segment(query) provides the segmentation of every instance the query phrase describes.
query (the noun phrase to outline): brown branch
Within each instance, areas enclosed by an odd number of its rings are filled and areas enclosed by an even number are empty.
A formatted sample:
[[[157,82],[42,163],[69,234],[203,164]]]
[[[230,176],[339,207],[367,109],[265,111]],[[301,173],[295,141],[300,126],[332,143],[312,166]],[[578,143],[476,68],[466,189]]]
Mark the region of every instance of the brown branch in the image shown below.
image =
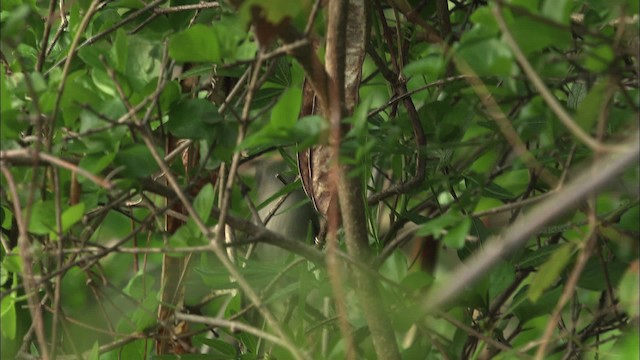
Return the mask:
[[[331,127],[331,144],[334,160],[339,156],[341,122],[347,108],[354,106],[358,91],[366,40],[366,12],[364,0],[341,1],[335,0],[330,2],[328,15],[326,68],[330,78],[332,87],[329,110],[329,116]],[[371,257],[368,239],[367,223],[361,181],[351,175],[351,166],[335,163],[332,171],[337,177],[337,189],[345,235],[345,241],[349,255],[361,262],[368,263]],[[385,311],[377,281],[366,272],[355,268],[353,273],[356,294],[362,307],[371,334],[373,345],[379,359],[401,359],[393,328]],[[345,68],[348,64],[349,83],[345,84]],[[347,22],[361,23],[347,27]],[[347,356],[351,355],[348,348]]]
[[[30,165],[37,165],[39,161],[75,172],[93,182],[97,185],[108,190],[113,189],[113,184],[108,180],[98,177],[84,169],[79,167],[75,164],[43,152],[36,152],[28,148],[23,149],[7,150],[0,151],[0,161],[6,162],[11,164]],[[35,157],[39,160],[34,160]]]

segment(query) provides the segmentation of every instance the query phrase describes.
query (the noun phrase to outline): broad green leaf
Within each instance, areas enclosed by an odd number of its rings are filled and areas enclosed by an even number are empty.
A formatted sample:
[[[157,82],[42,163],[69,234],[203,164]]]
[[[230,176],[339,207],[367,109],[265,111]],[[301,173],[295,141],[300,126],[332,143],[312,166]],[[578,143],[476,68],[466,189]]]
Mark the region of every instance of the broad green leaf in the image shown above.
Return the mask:
[[[100,359],[100,355],[99,350],[100,350],[98,341],[95,341],[87,357],[88,360],[98,360]]]
[[[72,206],[65,210],[62,214],[62,231],[66,231],[72,226],[76,223],[81,220],[84,214],[85,207],[84,203],[79,203]]]
[[[199,139],[211,139],[215,137],[215,130],[216,126],[222,119],[218,112],[218,110],[211,102],[204,99],[184,99],[171,106],[169,113],[169,120],[167,124],[168,131],[178,138]]]
[[[524,251],[523,255],[518,259],[518,266],[523,269],[537,267],[544,263],[559,248],[563,246],[559,244],[553,244],[532,250],[528,250]]]
[[[618,292],[620,300],[620,306],[625,310],[626,314],[632,318],[638,318],[640,315],[640,261],[636,259],[635,261],[631,263],[621,280],[618,288]]]
[[[15,303],[15,293],[12,294],[3,298],[0,303],[0,326],[2,337],[10,340],[14,340],[16,335],[16,325],[17,321]]]
[[[498,34],[500,30],[492,11],[490,7],[487,6],[478,8],[470,17],[470,19],[475,25],[473,30],[479,34],[482,34],[487,37],[491,37]]]
[[[15,251],[9,256],[3,256],[2,262],[2,266],[6,271],[14,273],[22,273],[23,269],[22,259],[19,255],[19,252]]]
[[[202,188],[195,199],[193,203],[194,209],[201,219],[202,221],[206,223],[210,216],[213,207],[214,201],[214,195],[215,195],[212,184],[208,183]]]
[[[640,222],[637,221],[640,217],[640,206],[636,205],[625,212],[620,218],[619,227],[624,230],[636,232],[640,232]]]
[[[511,52],[505,43],[496,39],[485,39],[487,40],[461,42],[457,47],[458,56],[462,57],[477,74],[481,76],[508,76],[514,73],[515,66]]]
[[[591,71],[596,73],[603,72],[609,69],[611,62],[615,59],[615,54],[610,44],[604,44],[585,50],[586,57],[584,61],[584,67]]]
[[[327,131],[327,124],[325,119],[319,116],[314,115],[302,118],[297,121],[292,128],[288,129],[271,126],[270,124],[264,127],[255,133],[249,135],[237,148],[244,149],[261,146],[272,146],[293,143],[297,143],[296,149],[299,150],[306,148],[318,142],[321,135]]]
[[[579,278],[577,285],[582,288],[595,291],[606,291],[609,283],[614,287],[618,286],[618,285],[629,265],[630,264],[620,261],[610,261],[603,264],[597,257],[592,257],[587,263]],[[603,266],[607,266],[605,271]]]
[[[445,62],[441,54],[436,54],[432,55],[429,55],[412,62],[403,68],[404,75],[411,76],[423,75],[427,77],[427,79],[436,79],[442,76],[445,69]]]
[[[443,244],[454,249],[461,249],[464,245],[472,223],[470,218],[465,218],[449,230],[443,239]]]
[[[501,294],[512,284],[515,279],[515,275],[516,271],[513,265],[506,261],[501,261],[490,271],[489,278],[489,284],[488,293],[490,299],[494,299]]]
[[[529,55],[549,47],[553,47],[563,49],[571,45],[572,41],[571,32],[549,25],[526,16],[519,16],[513,20],[509,26],[513,36],[521,49],[525,55]]]
[[[294,127],[300,111],[302,96],[302,88],[292,88],[285,90],[271,112],[271,116],[269,126],[279,128],[288,129]]]
[[[130,296],[135,299],[142,299],[145,297],[150,295],[153,288],[154,282],[153,277],[147,274],[142,270],[140,270],[132,277],[124,288],[124,293]]]
[[[514,296],[513,307],[513,313],[523,324],[530,320],[540,316],[550,314],[553,310],[562,292],[563,288],[560,286],[545,292],[541,296],[536,302],[532,302],[527,295],[530,290],[530,286],[526,286]]]
[[[545,290],[555,283],[561,273],[570,260],[574,248],[574,244],[567,243],[557,249],[545,263],[541,265],[539,271],[534,276],[528,294],[529,299],[534,303],[538,301]]]
[[[7,17],[3,19],[1,35],[2,38],[18,37],[22,34],[23,30],[26,26],[26,22],[32,10],[28,4],[23,3],[23,4],[11,10]],[[4,0],[1,2],[3,3],[6,1]]]
[[[571,0],[545,0],[542,9],[542,15],[543,15],[555,21],[568,26],[570,19],[570,13],[572,2]]]
[[[110,211],[99,228],[94,234],[91,240],[102,243],[122,238],[128,235],[132,229],[131,219],[117,211]]]
[[[10,274],[4,266],[0,266],[0,286],[4,286],[10,278]]]
[[[94,174],[98,174],[108,167],[112,163],[116,156],[116,153],[108,153],[103,155],[101,154],[92,154],[84,156],[80,161],[78,166],[83,169],[88,171]],[[78,176],[79,182],[82,183],[88,181],[83,176]]]
[[[145,297],[143,298],[141,306],[137,308],[131,315],[131,320],[136,324],[135,331],[139,332],[143,331],[147,329],[151,326],[157,321],[156,316],[156,310],[159,303],[157,296],[157,294],[150,293]]]
[[[221,63],[221,53],[218,38],[218,34],[214,28],[200,24],[197,24],[192,27],[170,37],[169,42],[169,53],[170,57],[179,62],[202,62]]]
[[[434,280],[434,277],[426,272],[422,271],[415,271],[410,273],[401,280],[401,285],[409,289],[416,290],[424,289],[432,284]]]
[[[33,204],[28,228],[29,232],[40,235],[44,235],[56,230],[56,219],[54,202],[51,200],[46,201],[39,201]]]
[[[223,359],[237,359],[237,352],[235,346],[229,342],[221,339],[217,339],[203,338],[202,340],[203,344],[209,347],[209,353],[205,355],[210,357],[208,358]]]
[[[119,72],[124,73],[127,65],[128,53],[129,49],[128,42],[128,37],[125,32],[122,28],[117,30],[114,42],[110,53],[113,63],[114,68]]]
[[[603,359],[621,360],[636,359],[640,358],[640,347],[639,345],[640,333],[637,327],[631,326],[628,330],[623,332],[613,345],[612,350],[606,357],[602,356]]]
[[[141,144],[137,144],[121,150],[117,153],[115,161],[118,165],[124,166],[124,169],[121,174],[128,177],[138,178],[148,176],[160,169],[156,162],[146,146]],[[158,152],[162,155],[163,152],[158,149]]]
[[[429,235],[434,236],[437,240],[445,236],[444,240],[447,245],[459,249],[464,245],[464,240],[469,230],[471,223],[470,219],[463,217],[463,215],[450,211],[434,219],[432,219],[421,225],[420,229],[416,233],[417,236],[425,236]]]
[[[600,114],[603,104],[605,94],[607,89],[610,85],[608,79],[600,79],[591,89],[579,106],[575,119],[576,121],[585,131],[590,132],[597,119]]]

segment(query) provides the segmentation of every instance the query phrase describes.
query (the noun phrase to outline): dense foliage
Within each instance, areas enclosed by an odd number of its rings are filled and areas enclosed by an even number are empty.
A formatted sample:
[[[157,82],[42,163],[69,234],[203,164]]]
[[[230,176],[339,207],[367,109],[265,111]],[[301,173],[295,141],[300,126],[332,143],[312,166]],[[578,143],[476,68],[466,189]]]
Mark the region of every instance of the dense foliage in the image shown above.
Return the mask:
[[[0,138],[2,256],[0,280],[2,358],[173,359],[188,359],[329,358],[441,359],[476,358],[638,359],[640,300],[638,125],[640,102],[638,87],[638,2],[634,0],[362,0],[340,9],[337,1],[244,0],[209,2],[190,0],[1,1]],[[321,144],[333,155],[340,149],[340,168],[329,165],[326,182],[315,183],[313,203],[322,208],[320,192],[339,197],[343,220],[330,202],[322,212],[320,243],[315,246],[311,227],[305,240],[264,230],[261,210],[307,183],[298,179],[298,154]],[[286,186],[267,197],[257,194],[255,168],[272,161],[281,162]],[[363,63],[346,62],[346,80],[336,80],[334,69],[341,70],[340,43],[361,57]],[[309,84],[315,89],[323,109],[305,113]],[[331,85],[354,84],[357,103]],[[274,257],[259,254],[265,241],[284,250]],[[346,12],[346,26],[335,32],[332,15]],[[312,201],[308,199],[276,214],[300,211]],[[366,252],[357,246],[359,228],[365,229]],[[419,248],[408,256],[400,249],[407,240]],[[359,26],[366,31],[362,39],[349,35]],[[334,175],[351,178],[336,187]],[[357,4],[364,5],[365,15],[355,16]],[[258,256],[248,256],[256,243]]]

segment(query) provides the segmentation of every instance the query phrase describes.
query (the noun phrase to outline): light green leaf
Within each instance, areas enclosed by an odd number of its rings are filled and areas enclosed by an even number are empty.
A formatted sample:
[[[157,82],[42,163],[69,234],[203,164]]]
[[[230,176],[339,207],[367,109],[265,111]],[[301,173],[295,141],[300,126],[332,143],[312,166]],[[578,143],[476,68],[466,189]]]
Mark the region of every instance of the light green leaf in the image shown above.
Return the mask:
[[[600,113],[603,103],[606,90],[609,85],[608,79],[600,79],[588,93],[584,99],[580,104],[575,118],[576,121],[585,131],[590,132]]]
[[[556,250],[551,256],[540,268],[533,278],[531,286],[529,289],[528,296],[530,300],[534,303],[539,299],[546,289],[550,287],[558,278],[561,273],[570,260],[574,245],[568,242]]]
[[[465,218],[449,230],[443,239],[443,244],[454,249],[459,249],[463,247],[465,243],[466,237],[468,235],[472,222],[470,218]]]
[[[125,167],[122,174],[128,177],[138,178],[147,176],[159,170],[159,167],[146,146],[141,144],[137,144],[122,150],[117,153],[115,160],[117,164]],[[159,151],[161,155],[163,151]]]
[[[513,57],[509,49],[505,43],[496,39],[490,39],[475,41],[461,41],[460,45],[457,47],[458,55],[462,57],[474,70],[479,76],[506,76],[511,75],[514,71],[514,66]]]
[[[214,192],[212,184],[208,183],[201,189],[194,201],[193,204],[195,210],[203,222],[205,222],[209,219],[214,202]]]
[[[62,215],[62,230],[65,231],[67,230],[76,223],[81,220],[84,214],[85,207],[84,203],[79,203],[72,206],[65,210]]]
[[[571,0],[545,0],[542,9],[542,15],[562,24],[568,25],[570,20]]]
[[[0,307],[0,326],[2,337],[7,339],[14,340],[16,335],[17,321],[15,305],[15,292],[10,295],[5,297],[1,300]]]
[[[221,53],[218,38],[218,34],[214,28],[200,24],[197,24],[192,27],[184,31],[171,36],[169,40],[169,53],[170,57],[179,62],[204,62],[221,63]]]
[[[271,116],[269,126],[279,128],[288,129],[294,127],[300,111],[302,96],[302,88],[292,88],[285,90],[271,112]]]
[[[620,300],[620,305],[631,318],[636,318],[640,316],[640,260],[635,259],[628,268],[626,272],[622,278],[618,287],[618,292]]]
[[[126,69],[127,64],[128,52],[129,47],[128,44],[128,38],[124,30],[121,28],[117,30],[115,38],[113,45],[111,49],[111,56],[113,63],[114,68],[118,71],[124,73]]]
[[[54,202],[50,200],[48,201],[39,201],[34,204],[32,208],[31,217],[29,220],[29,227],[28,225],[29,232],[40,235],[48,234],[56,229]]]
[[[99,360],[100,356],[99,350],[99,343],[96,341],[95,341],[87,357],[88,360]]]
[[[218,110],[211,102],[204,99],[185,99],[172,105],[169,112],[169,121],[167,125],[168,130],[175,136],[179,138],[198,139],[212,139],[215,135],[215,125],[219,123],[222,119],[218,112]]]

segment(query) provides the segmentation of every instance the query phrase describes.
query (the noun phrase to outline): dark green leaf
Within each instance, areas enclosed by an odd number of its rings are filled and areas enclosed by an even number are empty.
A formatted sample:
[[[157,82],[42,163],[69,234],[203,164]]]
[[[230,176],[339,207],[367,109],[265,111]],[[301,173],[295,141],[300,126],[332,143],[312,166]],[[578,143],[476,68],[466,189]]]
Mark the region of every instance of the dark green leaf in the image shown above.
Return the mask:
[[[175,60],[179,62],[204,62],[221,63],[221,54],[217,31],[213,27],[197,24],[192,27],[170,37],[169,42],[169,55]]]
[[[159,170],[159,166],[156,162],[146,146],[141,144],[137,144],[124,149],[123,149],[117,153],[115,160],[116,165],[125,166],[121,174],[127,177],[131,177],[138,178],[148,176]],[[162,154],[164,152],[158,149],[158,153]]]
[[[538,301],[545,290],[558,280],[558,278],[561,273],[570,260],[574,248],[573,244],[568,243],[562,246],[554,252],[551,256],[540,268],[533,278],[528,294],[529,299],[534,303]]]
[[[198,139],[211,139],[216,136],[215,132],[216,126],[222,119],[218,112],[218,110],[211,102],[204,99],[186,99],[174,104],[169,111],[169,121],[167,124],[168,130],[175,136],[179,138]]]

